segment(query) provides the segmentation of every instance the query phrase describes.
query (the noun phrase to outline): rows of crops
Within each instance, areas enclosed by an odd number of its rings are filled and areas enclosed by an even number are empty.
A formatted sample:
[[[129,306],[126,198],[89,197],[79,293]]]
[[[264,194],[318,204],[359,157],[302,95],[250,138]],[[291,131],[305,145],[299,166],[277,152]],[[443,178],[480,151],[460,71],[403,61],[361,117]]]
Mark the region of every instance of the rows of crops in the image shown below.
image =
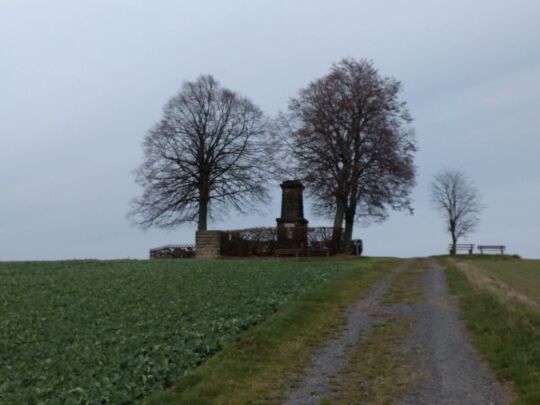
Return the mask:
[[[54,402],[105,402],[120,403],[140,398],[155,389],[170,384],[185,371],[194,367],[218,350],[223,343],[235,339],[241,331],[262,320],[291,298],[317,286],[329,278],[337,277],[349,268],[349,264],[336,262],[168,261],[73,261],[63,262],[0,263],[0,403],[33,403],[50,400]]]

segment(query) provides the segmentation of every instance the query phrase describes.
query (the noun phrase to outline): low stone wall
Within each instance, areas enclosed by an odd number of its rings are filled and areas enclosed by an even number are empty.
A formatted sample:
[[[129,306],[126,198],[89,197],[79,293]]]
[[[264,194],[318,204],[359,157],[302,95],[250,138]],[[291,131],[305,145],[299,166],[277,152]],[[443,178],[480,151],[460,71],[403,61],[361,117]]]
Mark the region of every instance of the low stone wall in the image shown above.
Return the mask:
[[[196,231],[196,258],[218,258],[221,254],[221,243],[222,231]]]
[[[195,245],[183,244],[181,245],[168,245],[156,248],[151,249],[149,255],[151,259],[162,259],[185,258],[191,258],[195,256]]]

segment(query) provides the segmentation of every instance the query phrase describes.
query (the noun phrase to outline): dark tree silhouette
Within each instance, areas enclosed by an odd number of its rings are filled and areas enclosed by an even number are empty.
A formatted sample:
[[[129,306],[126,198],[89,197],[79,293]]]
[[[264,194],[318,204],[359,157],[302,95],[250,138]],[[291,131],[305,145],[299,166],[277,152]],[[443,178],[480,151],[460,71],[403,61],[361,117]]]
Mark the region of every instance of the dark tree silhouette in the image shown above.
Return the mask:
[[[210,75],[199,77],[195,82],[185,82],[178,94],[171,98],[164,107],[162,119],[150,130],[144,140],[144,161],[136,171],[136,182],[144,188],[143,195],[134,200],[130,215],[143,227],[156,226],[171,227],[188,222],[197,222],[199,230],[207,230],[208,218],[232,208],[242,212],[267,198],[267,183],[273,144],[267,119],[259,108],[248,99],[223,87]]]
[[[479,217],[482,207],[479,194],[473,183],[459,170],[445,169],[435,175],[430,187],[431,191],[431,198],[434,208],[442,214],[452,239],[452,254],[456,253],[456,244],[458,239],[474,231],[479,221]]]
[[[335,230],[341,229],[345,221],[345,241],[347,248],[352,237],[354,223],[360,218],[368,220],[382,220],[386,218],[388,209],[411,209],[409,195],[415,183],[415,171],[413,156],[416,149],[413,132],[409,125],[412,120],[404,102],[400,101],[398,97],[402,85],[394,79],[381,76],[371,62],[364,60],[345,59],[333,65],[329,74],[312,82],[290,101],[287,117],[293,152],[297,163],[296,171],[305,181],[309,193],[314,200],[315,214],[333,216]]]

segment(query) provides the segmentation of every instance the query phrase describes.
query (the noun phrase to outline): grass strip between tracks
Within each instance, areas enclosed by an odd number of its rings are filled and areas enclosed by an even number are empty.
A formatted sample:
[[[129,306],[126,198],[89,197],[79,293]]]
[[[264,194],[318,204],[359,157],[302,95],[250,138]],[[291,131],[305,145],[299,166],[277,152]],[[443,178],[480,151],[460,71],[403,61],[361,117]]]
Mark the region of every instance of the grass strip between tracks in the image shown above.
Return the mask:
[[[422,377],[414,367],[415,362],[413,356],[403,351],[403,346],[413,326],[413,321],[395,317],[374,326],[371,331],[361,339],[355,350],[350,355],[350,362],[332,381],[331,388],[336,394],[321,400],[321,405],[364,403],[390,404],[403,397],[410,392]]]

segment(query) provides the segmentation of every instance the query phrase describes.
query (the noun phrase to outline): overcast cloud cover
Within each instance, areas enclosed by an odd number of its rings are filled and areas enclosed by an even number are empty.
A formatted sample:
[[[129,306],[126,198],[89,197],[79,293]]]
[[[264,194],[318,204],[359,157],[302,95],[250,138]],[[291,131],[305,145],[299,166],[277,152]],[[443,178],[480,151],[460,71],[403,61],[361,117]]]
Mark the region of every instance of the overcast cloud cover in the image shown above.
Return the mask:
[[[146,131],[160,118],[162,105],[180,88],[182,82],[210,72],[225,86],[245,94],[270,115],[285,109],[289,98],[310,81],[328,72],[330,65],[343,57],[371,58],[383,74],[401,79],[418,136],[418,184],[413,194],[415,214],[394,213],[384,224],[355,228],[355,236],[364,239],[366,254],[409,256],[443,253],[449,241],[440,216],[430,208],[428,187],[432,175],[443,167],[460,168],[479,186],[485,207],[478,231],[467,239],[472,243],[507,244],[510,253],[540,258],[540,1],[526,1],[260,1],[136,1],[132,0],[54,1],[0,0],[0,260],[147,257],[148,248],[170,243],[193,242],[195,226],[184,226],[172,231],[137,229],[126,217],[130,200],[141,192],[131,175],[142,159],[141,143]],[[210,228],[233,228],[260,225],[273,226],[279,214],[280,194],[276,184],[273,203],[264,208],[265,216],[255,215],[244,218],[234,214]],[[307,214],[311,224],[330,224]]]

